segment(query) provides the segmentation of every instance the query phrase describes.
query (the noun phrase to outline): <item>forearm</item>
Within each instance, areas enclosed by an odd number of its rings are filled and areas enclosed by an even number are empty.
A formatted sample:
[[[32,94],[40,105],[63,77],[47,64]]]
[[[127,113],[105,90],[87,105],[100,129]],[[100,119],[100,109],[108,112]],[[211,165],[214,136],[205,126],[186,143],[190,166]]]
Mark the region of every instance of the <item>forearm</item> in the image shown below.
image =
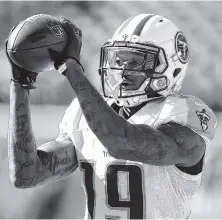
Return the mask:
[[[35,179],[36,170],[37,162],[37,151],[35,141],[33,134],[31,125],[30,112],[30,107],[29,96],[28,92],[21,87],[19,83],[11,82],[10,91],[10,106],[9,129],[8,135],[9,141],[8,147],[9,155],[9,164],[10,178],[13,183],[19,187],[26,187],[32,184]]]
[[[68,68],[66,71],[66,75],[72,87],[76,94],[79,101],[85,117],[87,121],[89,126],[94,133],[105,146],[109,147],[111,144],[113,149],[113,144],[118,144],[117,141],[125,136],[125,129],[131,124],[114,112],[104,99],[82,72],[81,66],[74,64],[75,61],[69,60],[67,66],[68,64]]]
[[[56,181],[64,178],[68,176],[77,168],[78,164],[77,156],[76,155],[75,148],[71,140],[65,139],[61,139],[63,140],[55,141],[51,141],[40,146],[37,151],[38,157],[39,157],[41,162],[41,166],[38,167],[38,170],[36,176],[36,185],[38,185],[51,181]]]
[[[12,82],[10,89],[10,107],[9,130],[8,134],[9,136],[9,144],[8,148],[9,154],[9,164],[10,178],[13,184],[18,188],[27,188],[39,185],[51,181],[58,180],[64,178],[74,171],[78,164],[73,143],[69,139],[68,137],[64,137],[59,141],[51,141],[37,148],[31,125],[30,106],[29,96],[28,91],[24,90],[19,84]]]

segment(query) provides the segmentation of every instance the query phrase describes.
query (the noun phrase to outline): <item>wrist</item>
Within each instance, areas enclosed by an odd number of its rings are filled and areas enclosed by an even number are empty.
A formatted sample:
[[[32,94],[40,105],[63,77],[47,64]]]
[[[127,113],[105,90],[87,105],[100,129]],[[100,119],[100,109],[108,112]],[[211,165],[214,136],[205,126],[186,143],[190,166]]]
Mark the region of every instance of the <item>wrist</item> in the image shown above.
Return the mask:
[[[68,57],[67,56],[66,60],[68,64],[77,66],[82,68],[83,73],[84,71],[84,69],[80,61],[78,61],[80,60],[74,57],[70,57],[72,56]]]
[[[69,70],[70,68],[73,69],[78,70],[84,72],[84,69],[82,65],[76,58],[72,57],[67,57],[62,65],[59,66],[58,71],[59,73],[64,75],[66,76],[69,71],[66,70]]]
[[[70,67],[74,65],[78,65],[77,61],[73,59],[69,58],[67,58],[65,62],[66,62],[67,66],[67,68]]]
[[[29,90],[24,89],[22,85],[21,86],[20,82],[16,81],[12,79],[10,81],[10,85],[11,85],[13,89],[14,87],[14,92],[17,94],[22,91],[25,92],[27,92],[29,95]]]
[[[12,78],[11,77],[10,83],[12,84],[16,84],[20,86],[21,86],[19,81]]]

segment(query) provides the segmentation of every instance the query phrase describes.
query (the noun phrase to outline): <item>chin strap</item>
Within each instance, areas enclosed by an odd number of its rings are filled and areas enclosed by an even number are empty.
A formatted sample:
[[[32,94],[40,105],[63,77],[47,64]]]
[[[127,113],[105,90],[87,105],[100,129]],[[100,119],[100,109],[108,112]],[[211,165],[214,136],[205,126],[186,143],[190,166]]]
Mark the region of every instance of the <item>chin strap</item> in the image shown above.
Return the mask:
[[[118,106],[131,107],[139,105],[142,103],[156,99],[163,97],[163,96],[154,97],[150,98],[147,98],[147,95],[143,95],[143,96],[132,97],[128,98],[121,98],[116,100],[116,103]]]

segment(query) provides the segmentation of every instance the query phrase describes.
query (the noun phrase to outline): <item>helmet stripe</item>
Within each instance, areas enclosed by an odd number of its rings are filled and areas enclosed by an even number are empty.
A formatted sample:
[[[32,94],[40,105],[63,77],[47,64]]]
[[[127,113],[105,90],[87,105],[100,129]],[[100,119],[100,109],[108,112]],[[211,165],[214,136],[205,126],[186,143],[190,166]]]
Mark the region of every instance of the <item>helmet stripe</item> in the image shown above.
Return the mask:
[[[154,16],[156,15],[151,14],[153,15],[148,15],[148,16],[142,19],[135,29],[133,33],[133,35],[141,36],[140,35],[146,23]]]
[[[120,27],[118,31],[118,34],[120,34],[127,26],[130,22],[135,16],[132,16],[132,17],[126,20]]]
[[[141,15],[137,15],[130,18],[125,21],[117,30],[114,34],[113,37],[113,39],[118,40],[116,39],[121,40],[123,39],[123,36],[127,36],[129,38],[132,36],[133,32],[137,26],[141,21],[143,18],[147,17],[147,14],[139,14]]]

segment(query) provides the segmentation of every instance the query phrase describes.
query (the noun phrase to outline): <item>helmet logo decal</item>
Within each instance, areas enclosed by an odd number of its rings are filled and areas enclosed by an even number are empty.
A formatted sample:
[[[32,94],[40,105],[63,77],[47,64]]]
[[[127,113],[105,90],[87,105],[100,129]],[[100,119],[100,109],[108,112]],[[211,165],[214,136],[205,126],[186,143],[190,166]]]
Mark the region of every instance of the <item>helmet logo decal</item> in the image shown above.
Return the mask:
[[[180,61],[184,64],[188,62],[189,60],[189,53],[188,44],[186,39],[183,33],[181,32],[177,32],[175,39],[175,47],[176,53]]]

